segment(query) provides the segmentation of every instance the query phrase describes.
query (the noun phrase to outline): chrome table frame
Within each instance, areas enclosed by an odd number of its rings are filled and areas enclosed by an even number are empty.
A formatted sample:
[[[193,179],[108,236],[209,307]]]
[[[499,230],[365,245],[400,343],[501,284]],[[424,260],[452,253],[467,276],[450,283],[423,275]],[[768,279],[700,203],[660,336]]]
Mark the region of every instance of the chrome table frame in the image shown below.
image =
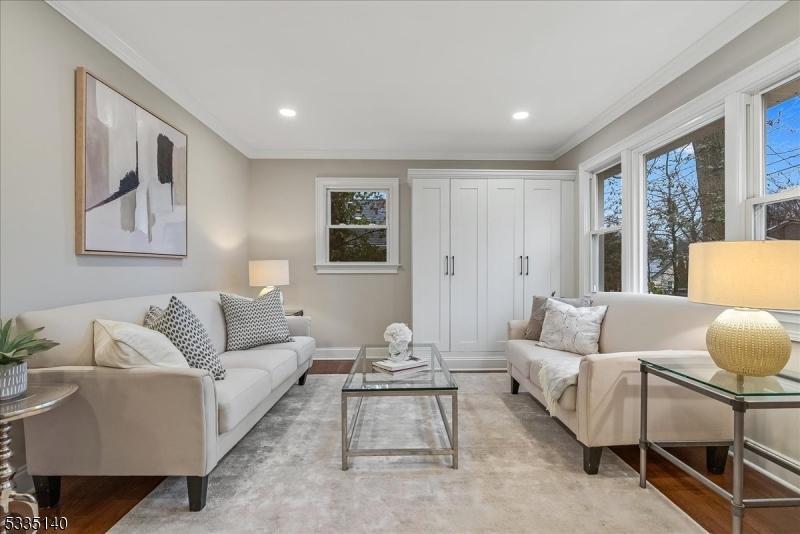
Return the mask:
[[[366,456],[451,456],[453,469],[458,469],[458,389],[410,389],[408,390],[382,390],[342,391],[341,402],[342,471],[348,470],[350,457]],[[353,448],[352,443],[361,409],[365,397],[382,397],[385,396],[407,396],[411,397],[426,396],[434,396],[450,443],[450,448],[403,448],[369,449]],[[452,427],[448,420],[442,400],[442,396],[450,396],[452,405]],[[348,417],[348,402],[352,396],[359,399],[351,422]]]
[[[715,493],[731,503],[732,525],[732,534],[741,534],[745,508],[777,507],[800,507],[800,496],[781,498],[755,498],[745,499],[743,495],[744,477],[744,449],[780,466],[795,474],[800,475],[800,463],[744,436],[744,419],[747,409],[777,409],[800,408],[800,396],[747,396],[735,395],[709,386],[702,383],[644,362],[640,362],[641,377],[640,452],[640,488],[646,488],[647,449],[655,452],[700,482]],[[658,443],[647,441],[648,374],[652,374],[666,380],[726,404],[732,407],[734,420],[734,441],[707,442],[693,441],[662,442]],[[733,445],[732,457],[733,471],[733,493],[729,492],[664,449],[666,447],[710,446],[729,446]]]

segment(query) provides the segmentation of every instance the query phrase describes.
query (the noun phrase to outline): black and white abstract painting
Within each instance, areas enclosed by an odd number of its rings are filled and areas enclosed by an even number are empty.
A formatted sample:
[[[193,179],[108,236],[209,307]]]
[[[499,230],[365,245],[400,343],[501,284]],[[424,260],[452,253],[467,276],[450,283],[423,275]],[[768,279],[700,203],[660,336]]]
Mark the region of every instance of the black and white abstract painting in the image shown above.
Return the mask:
[[[187,136],[84,70],[78,69],[77,95],[79,126],[77,130],[76,156],[79,160],[76,184],[84,199],[78,204],[77,247],[79,253],[145,255],[184,257],[187,253]]]

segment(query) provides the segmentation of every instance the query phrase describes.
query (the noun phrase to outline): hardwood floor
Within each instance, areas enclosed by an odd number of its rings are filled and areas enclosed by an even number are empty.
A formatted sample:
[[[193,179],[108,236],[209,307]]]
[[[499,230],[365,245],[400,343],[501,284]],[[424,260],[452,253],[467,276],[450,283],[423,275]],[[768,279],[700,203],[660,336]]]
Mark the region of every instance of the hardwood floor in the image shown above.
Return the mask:
[[[64,477],[62,484],[62,498],[58,507],[41,511],[48,516],[67,516],[69,523],[68,531],[92,534],[105,532],[109,529],[162,481],[164,477]],[[730,533],[730,509],[728,503],[662,458],[651,453],[648,468],[648,481],[674,503],[712,534]],[[797,532],[800,524],[800,508],[747,510],[743,528],[746,534],[788,534]],[[745,494],[750,497],[788,496],[788,492],[776,483],[752,469],[745,467]],[[352,366],[352,360],[317,360],[312,366],[310,374],[346,374]],[[689,464],[705,474],[705,451],[699,447],[671,451]],[[638,448],[634,446],[612,447],[613,452],[638,471]],[[707,475],[731,490],[731,467],[729,462],[723,475]]]

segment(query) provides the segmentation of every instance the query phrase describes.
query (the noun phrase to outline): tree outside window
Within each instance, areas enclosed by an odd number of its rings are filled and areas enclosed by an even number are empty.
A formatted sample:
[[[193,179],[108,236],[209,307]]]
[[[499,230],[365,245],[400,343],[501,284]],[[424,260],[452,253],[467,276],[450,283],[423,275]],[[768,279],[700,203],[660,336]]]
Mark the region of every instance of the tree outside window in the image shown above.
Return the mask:
[[[648,288],[650,292],[686,296],[688,287],[688,245],[695,242],[725,240],[724,119],[720,119],[649,153],[645,157],[648,244]]]

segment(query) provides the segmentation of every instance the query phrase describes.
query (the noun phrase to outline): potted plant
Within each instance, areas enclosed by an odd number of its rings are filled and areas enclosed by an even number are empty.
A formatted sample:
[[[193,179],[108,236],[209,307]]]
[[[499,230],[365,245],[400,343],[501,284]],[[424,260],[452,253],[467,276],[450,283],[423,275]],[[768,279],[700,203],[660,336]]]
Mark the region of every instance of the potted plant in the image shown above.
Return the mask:
[[[43,327],[20,333],[12,338],[11,331],[12,320],[10,319],[0,327],[0,401],[11,399],[24,394],[27,390],[27,364],[26,359],[34,354],[48,350],[59,344],[47,339],[36,338],[36,334],[44,329]]]

